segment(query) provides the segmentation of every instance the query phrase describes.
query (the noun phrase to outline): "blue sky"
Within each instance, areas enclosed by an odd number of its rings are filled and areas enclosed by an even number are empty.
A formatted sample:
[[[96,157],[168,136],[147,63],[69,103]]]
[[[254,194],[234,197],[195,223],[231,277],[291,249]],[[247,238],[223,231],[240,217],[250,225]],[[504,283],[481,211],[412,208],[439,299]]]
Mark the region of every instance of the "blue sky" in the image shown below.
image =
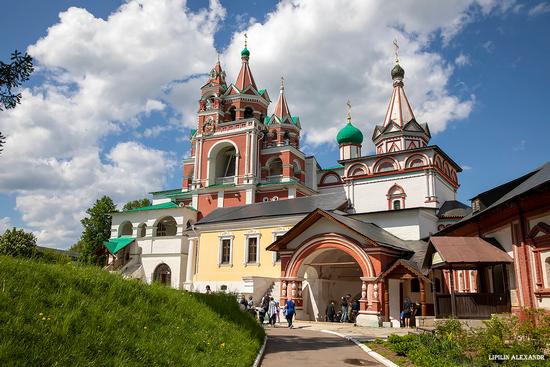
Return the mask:
[[[184,13],[189,15],[190,29],[178,29],[180,20],[174,21],[174,34],[187,35],[196,30],[198,35],[172,54],[175,60],[181,59],[181,74],[173,64],[157,67],[139,63],[139,74],[130,74],[123,82],[131,84],[137,75],[151,74],[162,76],[164,67],[174,74],[158,85],[149,81],[123,89],[102,89],[103,98],[92,93],[103,87],[101,76],[112,79],[107,66],[104,73],[82,60],[105,44],[106,56],[117,50],[116,29],[94,39],[94,48],[79,51],[73,44],[98,34],[114,22],[108,17],[125,2],[69,1],[33,1],[4,3],[0,21],[11,34],[0,43],[0,59],[6,61],[13,49],[34,51],[39,68],[25,88],[36,98],[24,98],[17,115],[0,114],[0,129],[9,139],[39,125],[46,132],[51,121],[73,113],[63,103],[46,114],[50,120],[40,122],[40,108],[58,103],[51,91],[74,99],[75,109],[86,100],[98,106],[98,115],[78,129],[94,131],[89,135],[74,133],[73,144],[54,134],[64,129],[51,130],[49,142],[59,140],[51,149],[37,140],[38,148],[22,150],[10,158],[9,143],[0,159],[0,170],[19,171],[0,179],[0,224],[22,226],[36,232],[45,244],[63,248],[78,238],[78,218],[96,195],[110,194],[119,202],[145,195],[148,191],[179,187],[181,175],[179,164],[189,150],[187,135],[193,123],[194,109],[199,93],[197,87],[215,61],[216,52],[222,54],[222,63],[232,81],[240,64],[238,57],[244,30],[250,33],[251,67],[259,87],[267,87],[273,99],[277,94],[276,86],[282,73],[287,80],[287,93],[292,113],[301,116],[305,132],[305,152],[315,154],[322,166],[334,165],[338,154],[333,137],[338,125],[345,122],[345,102],[349,97],[354,105],[354,122],[363,129],[366,140],[370,140],[373,125],[379,123],[390,95],[391,40],[397,36],[402,48],[401,63],[406,71],[405,87],[416,116],[426,117],[432,131],[432,144],[437,144],[465,170],[460,176],[459,200],[466,201],[477,193],[516,177],[545,163],[550,157],[548,143],[550,124],[547,108],[550,79],[547,65],[550,54],[550,2],[501,2],[486,7],[491,1],[445,7],[436,2],[426,1],[421,10],[407,12],[409,2],[403,2],[389,17],[388,32],[370,36],[369,27],[378,28],[374,20],[351,20],[340,28],[315,22],[316,11],[310,11],[312,23],[298,17],[300,3],[311,3],[306,0],[287,7],[277,5],[278,1],[223,1],[219,4],[198,0],[187,2]],[[135,21],[136,37],[145,50],[162,42],[162,32],[149,39],[142,20],[127,15],[125,22]],[[110,181],[113,176],[122,177],[136,167],[147,167],[142,176]],[[351,70],[335,71],[350,59],[357,59]],[[91,81],[99,83],[82,98],[76,98],[78,92],[85,91]],[[372,48],[357,48],[357,42],[366,37]],[[120,45],[122,51],[128,42],[137,42],[127,33]],[[54,34],[47,29],[60,23],[64,27]],[[125,71],[122,66],[111,74],[123,78]],[[87,106],[77,116],[89,115],[94,108]],[[365,78],[360,84],[355,77],[346,78],[352,73]],[[118,105],[129,105],[117,112],[112,96]],[[163,161],[157,168],[147,160]],[[430,102],[437,106],[437,112],[429,111]],[[86,11],[66,12],[72,6]],[[47,212],[60,206],[60,214]],[[71,39],[72,26],[79,38]],[[64,227],[57,232],[50,230],[52,226]],[[158,88],[154,91],[142,91],[138,88]],[[59,20],[62,12],[72,15]],[[373,6],[371,14],[382,10]],[[290,19],[295,15],[302,25]],[[206,11],[213,18],[203,19]],[[127,183],[142,179],[139,184]]]

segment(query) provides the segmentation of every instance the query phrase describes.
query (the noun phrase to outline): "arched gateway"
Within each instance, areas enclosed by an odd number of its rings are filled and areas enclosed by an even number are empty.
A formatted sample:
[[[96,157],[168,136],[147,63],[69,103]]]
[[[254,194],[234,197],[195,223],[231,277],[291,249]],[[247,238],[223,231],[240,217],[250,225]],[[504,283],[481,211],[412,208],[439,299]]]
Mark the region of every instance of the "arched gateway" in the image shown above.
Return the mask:
[[[355,227],[358,222],[337,214],[318,209],[307,216],[282,237],[267,248],[280,254],[281,262],[281,288],[280,301],[283,305],[286,299],[291,298],[295,301],[297,310],[296,318],[304,320],[324,321],[326,306],[334,300],[338,310],[341,296],[349,294],[360,302],[360,310],[357,323],[363,325],[378,326],[381,319],[384,280],[378,276],[408,249],[390,242],[395,238],[380,228],[368,223],[363,223],[362,227]]]

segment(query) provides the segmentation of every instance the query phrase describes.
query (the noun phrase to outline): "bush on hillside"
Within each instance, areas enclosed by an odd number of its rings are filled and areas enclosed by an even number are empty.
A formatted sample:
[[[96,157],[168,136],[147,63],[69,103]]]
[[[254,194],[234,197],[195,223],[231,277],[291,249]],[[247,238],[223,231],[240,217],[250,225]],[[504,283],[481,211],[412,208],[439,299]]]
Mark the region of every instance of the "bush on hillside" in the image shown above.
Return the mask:
[[[550,315],[546,314],[541,310],[531,310],[525,312],[526,318],[519,318],[513,315],[503,316],[493,316],[490,320],[485,322],[486,327],[474,329],[465,328],[459,320],[453,319],[436,323],[436,328],[434,334],[411,334],[403,336],[394,335],[390,336],[385,344],[398,355],[408,357],[416,366],[423,367],[467,365],[484,366],[492,366],[496,363],[489,358],[494,355],[509,356],[508,360],[501,361],[503,366],[541,366],[541,360],[528,361],[512,359],[512,355],[541,355],[548,354],[550,342]]]
[[[127,280],[92,266],[69,264],[49,264],[28,260],[0,256],[0,318],[0,365],[55,366],[251,366],[263,341],[264,329],[247,313],[242,312],[232,296],[220,294],[205,295],[183,292],[159,285],[147,285],[135,280]]]
[[[20,229],[16,229],[15,227],[11,230],[7,230],[4,234],[0,236],[0,255],[4,255],[26,257],[31,257],[35,255],[36,251],[36,238],[33,233],[28,233]]]

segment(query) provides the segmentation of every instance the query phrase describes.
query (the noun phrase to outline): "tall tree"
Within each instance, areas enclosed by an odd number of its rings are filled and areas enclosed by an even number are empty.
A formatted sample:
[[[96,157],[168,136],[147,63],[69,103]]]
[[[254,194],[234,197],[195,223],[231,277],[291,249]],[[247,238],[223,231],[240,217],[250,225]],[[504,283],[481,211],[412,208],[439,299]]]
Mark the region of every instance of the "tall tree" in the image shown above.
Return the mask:
[[[152,203],[148,198],[144,198],[140,200],[135,200],[128,202],[124,205],[123,210],[124,211],[130,210],[152,205]]]
[[[24,55],[16,50],[11,54],[10,63],[5,63],[0,60],[0,110],[15,108],[18,103],[20,103],[22,96],[20,92],[16,93],[14,90],[22,85],[23,82],[28,80],[31,74],[34,70],[33,61],[32,57],[26,53]],[[5,142],[5,137],[0,133],[0,152],[2,151],[2,147]]]
[[[36,252],[36,238],[34,234],[25,232],[23,229],[16,229],[15,227],[11,230],[6,230],[4,234],[0,236],[0,255],[4,255],[28,257],[32,257]]]
[[[111,198],[107,196],[104,196],[97,200],[93,206],[86,211],[87,217],[80,220],[84,228],[80,241],[82,248],[81,257],[86,262],[95,262],[97,250],[101,247],[103,242],[109,239],[111,234],[111,230],[112,212],[116,211],[116,207]]]

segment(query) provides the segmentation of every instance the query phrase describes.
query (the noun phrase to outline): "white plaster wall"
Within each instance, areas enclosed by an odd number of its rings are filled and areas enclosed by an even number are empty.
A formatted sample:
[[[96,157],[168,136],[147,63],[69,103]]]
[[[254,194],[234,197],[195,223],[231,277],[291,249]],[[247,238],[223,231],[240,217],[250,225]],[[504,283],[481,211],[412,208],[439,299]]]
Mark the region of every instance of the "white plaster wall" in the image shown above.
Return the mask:
[[[434,173],[435,177],[435,194],[437,199],[439,203],[438,206],[441,206],[445,201],[456,200],[456,192],[454,188],[449,185],[446,181],[444,181],[438,173]]]
[[[546,214],[548,215],[539,216],[530,218],[529,221],[529,229],[533,228],[535,226],[540,222],[547,223],[545,224],[550,224],[550,214]]]
[[[401,310],[399,286],[401,280],[397,279],[388,279],[389,288],[389,299],[390,317],[390,321],[393,327],[400,327],[400,312]]]
[[[317,162],[315,158],[316,157],[310,156],[312,157],[306,157],[305,160],[305,185],[315,190],[317,189]]]
[[[375,179],[368,179],[360,181],[355,181],[345,188],[347,196],[352,202],[355,209],[356,213],[360,213],[378,211],[388,210],[388,191],[396,184],[402,187],[405,193],[405,208],[422,207],[430,206],[425,202],[428,194],[427,189],[426,173],[422,173],[402,174],[398,174]]]
[[[166,198],[161,196],[157,197],[154,196],[152,201],[152,205],[155,205],[170,202],[171,200],[170,198]]]
[[[510,257],[514,258],[513,246],[512,241],[512,234],[511,225],[506,225],[492,232],[486,233],[483,237],[490,238],[495,238],[499,242]],[[514,265],[507,266],[508,274],[508,282],[510,290],[515,290],[517,286],[516,283],[516,277]]]
[[[185,273],[187,256],[178,254],[173,255],[151,256],[142,256],[142,262],[147,283],[151,283],[153,280],[153,273],[157,266],[164,263],[170,267],[171,271],[171,287],[178,289],[183,289],[184,276],[181,275]]]
[[[416,240],[427,237],[431,233],[435,233],[436,229],[437,218],[433,209],[422,209],[413,210],[406,210],[388,211],[376,213],[366,213],[352,216],[353,218],[373,223],[400,238],[406,240]]]

